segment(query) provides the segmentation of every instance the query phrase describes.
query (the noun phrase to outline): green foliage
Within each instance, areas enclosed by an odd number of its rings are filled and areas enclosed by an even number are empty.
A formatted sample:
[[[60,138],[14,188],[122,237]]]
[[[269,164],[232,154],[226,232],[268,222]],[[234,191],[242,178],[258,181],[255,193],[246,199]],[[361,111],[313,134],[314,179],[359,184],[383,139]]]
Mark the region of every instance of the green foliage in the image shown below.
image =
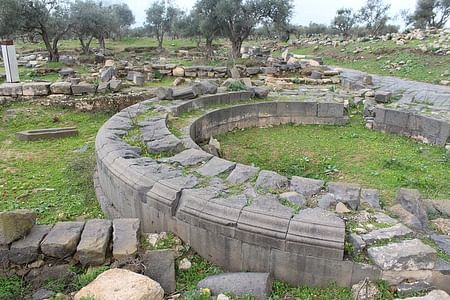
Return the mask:
[[[196,287],[197,283],[208,276],[218,274],[223,272],[220,268],[208,262],[199,256],[196,255],[191,258],[192,267],[186,271],[177,270],[177,283],[176,281],[178,291],[193,291]],[[197,299],[196,297],[191,299]]]
[[[29,288],[23,280],[17,276],[12,276],[4,277],[6,276],[0,276],[0,299],[3,300],[17,299],[17,300],[21,299],[25,299],[29,291]]]
[[[101,266],[99,267],[92,267],[88,269],[83,273],[82,274],[78,274],[76,278],[74,283],[74,287],[78,290],[84,287],[90,283],[97,278],[97,276],[108,270],[110,268],[107,266]]]
[[[244,83],[243,83],[239,80],[234,80],[232,81],[231,81],[229,86],[228,87],[228,91],[241,91],[246,90],[246,87]]]
[[[338,287],[335,283],[325,288],[297,287],[292,287],[285,283],[278,281],[273,282],[272,296],[268,299],[273,300],[279,300],[289,298],[299,299],[306,300],[352,300],[353,298],[351,291],[351,289]]]

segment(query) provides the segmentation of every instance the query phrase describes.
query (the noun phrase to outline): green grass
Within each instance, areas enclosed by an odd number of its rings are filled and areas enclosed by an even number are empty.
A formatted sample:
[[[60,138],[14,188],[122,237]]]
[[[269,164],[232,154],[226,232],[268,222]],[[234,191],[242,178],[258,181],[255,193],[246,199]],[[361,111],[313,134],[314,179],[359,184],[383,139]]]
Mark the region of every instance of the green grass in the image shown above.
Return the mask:
[[[383,133],[366,129],[359,115],[351,117],[350,123],[344,126],[308,125],[286,125],[270,128],[260,129],[256,128],[235,131],[215,137],[220,141],[225,158],[246,164],[253,164],[263,169],[272,170],[287,176],[301,176],[322,179],[328,181],[341,181],[358,183],[366,187],[381,189],[384,200],[391,201],[399,187],[418,188],[426,197],[446,199],[450,197],[450,156],[443,147],[422,144],[402,136]]]
[[[84,287],[96,279],[98,275],[99,275],[108,270],[110,268],[107,266],[101,266],[99,267],[93,267],[89,268],[80,274],[77,275],[74,281],[74,287],[77,291],[78,290]]]
[[[0,300],[4,300],[15,299],[19,300],[21,299],[25,299],[29,292],[29,287],[19,276],[13,275],[15,276],[0,276]]]
[[[268,299],[272,300],[291,299],[314,300],[349,300],[353,299],[351,289],[338,287],[337,285],[333,284],[326,288],[298,287],[292,287],[285,283],[278,281],[273,282],[272,296]]]
[[[100,208],[96,200],[92,182],[92,176],[95,165],[94,154],[94,146],[96,133],[102,124],[110,117],[106,114],[99,114],[75,112],[71,110],[38,106],[27,103],[22,103],[0,108],[0,116],[2,124],[0,128],[0,200],[0,210],[9,210],[19,208],[29,208],[38,213],[38,223],[53,223],[57,221],[74,219],[80,216],[91,218],[102,216]],[[79,131],[79,136],[61,139],[36,141],[32,142],[18,141],[15,137],[15,133],[19,131],[42,128],[66,127],[75,125]],[[7,109],[15,111],[16,117],[8,117]],[[78,151],[83,148],[87,150],[83,154]]]
[[[359,70],[373,74],[392,76],[413,80],[435,83],[439,83],[442,80],[449,80],[448,67],[450,60],[449,56],[441,56],[422,52],[416,49],[420,43],[427,43],[430,41],[411,41],[405,45],[396,45],[394,41],[377,41],[369,43],[352,43],[346,46],[320,46],[317,48],[310,46],[291,49],[290,53],[297,54],[322,56],[325,64],[332,65]],[[397,70],[388,67],[389,63],[398,63],[402,61],[407,63]],[[362,52],[355,54],[352,52],[359,48]],[[276,54],[281,55],[278,51]]]
[[[177,270],[176,279],[177,291],[193,291],[196,287],[197,283],[208,276],[218,274],[223,272],[220,268],[210,263],[199,256],[195,254],[190,260],[192,264],[191,268],[185,271]]]

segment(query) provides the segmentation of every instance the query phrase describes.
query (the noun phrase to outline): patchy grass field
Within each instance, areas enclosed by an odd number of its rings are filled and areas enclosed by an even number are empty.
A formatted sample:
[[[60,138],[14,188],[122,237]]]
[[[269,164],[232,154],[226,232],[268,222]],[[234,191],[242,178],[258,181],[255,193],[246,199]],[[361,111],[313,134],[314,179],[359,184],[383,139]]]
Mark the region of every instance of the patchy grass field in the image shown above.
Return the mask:
[[[393,41],[375,41],[377,42],[355,43],[344,46],[332,47],[334,46],[320,46],[316,48],[312,46],[297,48],[290,51],[295,54],[314,55],[323,57],[325,64],[332,65],[359,70],[373,74],[392,76],[408,79],[433,83],[438,83],[442,80],[450,80],[450,75],[448,68],[450,61],[450,57],[424,53],[415,48],[421,43],[427,43],[430,41],[410,41],[404,45],[398,45]],[[392,68],[390,64],[400,64],[400,69]],[[362,51],[358,53],[353,52],[358,49]]]
[[[369,130],[365,128],[360,116],[351,116],[351,122],[345,126],[287,125],[270,128],[239,130],[216,137],[221,143],[225,158],[242,163],[255,165],[263,169],[272,170],[288,176],[302,176],[323,179],[329,181],[342,181],[358,183],[366,187],[376,188],[382,191],[383,199],[389,203],[399,187],[406,187],[417,188],[427,197],[441,199],[450,199],[450,156],[444,148],[420,143],[406,137]]]
[[[0,108],[1,125],[0,130],[0,210],[8,210],[18,208],[30,208],[37,212],[39,223],[52,223],[62,220],[68,220],[83,216],[89,218],[101,216],[101,211],[97,203],[92,182],[92,176],[95,165],[94,156],[94,146],[96,133],[101,125],[108,119],[108,115],[104,114],[81,113],[63,109],[45,107],[22,103]],[[79,136],[54,140],[44,140],[31,142],[19,141],[15,138],[15,133],[19,131],[42,128],[63,127],[76,126],[79,130]]]

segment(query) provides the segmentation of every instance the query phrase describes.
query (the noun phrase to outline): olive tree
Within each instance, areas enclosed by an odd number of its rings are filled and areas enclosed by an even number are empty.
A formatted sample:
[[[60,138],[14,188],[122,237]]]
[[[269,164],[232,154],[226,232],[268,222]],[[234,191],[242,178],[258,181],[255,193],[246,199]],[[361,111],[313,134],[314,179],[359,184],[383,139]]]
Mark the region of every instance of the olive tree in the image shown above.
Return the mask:
[[[450,0],[418,0],[415,11],[411,15],[407,16],[407,23],[412,23],[417,28],[422,28],[431,27],[440,28],[444,27],[450,18]]]
[[[338,10],[337,11],[336,15],[334,18],[331,25],[333,29],[334,29],[344,36],[344,38],[347,38],[350,34],[351,30],[356,23],[356,17],[352,9],[348,8],[342,8]]]
[[[20,3],[16,0],[0,0],[0,38],[4,39],[7,38],[11,38],[14,36],[16,36],[19,31],[21,24],[23,20],[20,11],[21,7]]]
[[[127,4],[124,3],[120,4],[115,4],[108,7],[106,12],[108,16],[109,20],[109,25],[110,33],[113,38],[121,38],[130,27],[132,25],[135,23],[135,17],[133,13]]]
[[[20,4],[20,13],[22,17],[21,27],[21,31],[25,33],[35,32],[42,38],[49,55],[49,61],[58,61],[59,59],[58,43],[70,29],[72,25],[69,16],[69,7],[67,2],[63,0],[18,0]]]
[[[232,49],[231,53],[233,58],[239,58],[241,54],[240,51],[242,44],[249,36],[258,24],[262,24],[271,22],[280,26],[287,24],[292,12],[293,6],[291,0],[218,0],[214,10],[221,28],[221,32],[229,39],[232,44]]]
[[[391,6],[390,4],[386,4],[381,0],[367,0],[366,4],[359,10],[358,20],[365,25],[370,34],[377,35],[382,32],[386,24],[389,19],[388,12]]]
[[[213,40],[219,36],[221,32],[222,26],[221,22],[218,22],[218,12],[216,7],[220,0],[198,0],[195,5],[192,14],[193,18],[197,18],[198,21],[199,31],[206,40],[206,48],[208,53],[212,53],[212,48]]]
[[[146,10],[146,25],[149,30],[156,38],[158,42],[158,47],[162,48],[164,37],[166,33],[170,33],[172,29],[174,23],[179,13],[179,11],[171,2],[167,2],[163,0],[153,2],[149,9]]]

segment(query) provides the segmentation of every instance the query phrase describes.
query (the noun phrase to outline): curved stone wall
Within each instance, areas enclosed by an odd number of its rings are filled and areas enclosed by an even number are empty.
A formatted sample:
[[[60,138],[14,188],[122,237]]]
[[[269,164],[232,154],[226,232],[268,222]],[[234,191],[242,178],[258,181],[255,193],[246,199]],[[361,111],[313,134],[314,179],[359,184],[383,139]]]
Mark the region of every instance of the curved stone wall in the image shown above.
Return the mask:
[[[265,175],[280,176],[280,188],[301,191],[310,197],[324,188],[324,183],[318,180],[296,177],[290,180],[272,172],[238,164],[224,160],[197,149],[187,149],[171,157],[157,160],[149,157],[141,157],[140,148],[129,146],[122,138],[134,125],[136,116],[147,111],[154,100],[150,100],[126,109],[112,117],[100,130],[96,139],[97,173],[95,179],[97,193],[105,212],[123,217],[138,217],[141,221],[145,232],[171,231],[188,243],[203,257],[229,271],[241,271],[270,272],[276,278],[292,284],[323,286],[335,281],[342,286],[350,286],[366,277],[378,278],[381,272],[375,267],[344,260],[345,222],[334,213],[318,208],[303,209],[297,214],[290,208],[281,204],[276,195],[267,192],[250,196],[243,192],[235,194],[212,184],[200,184],[205,178],[218,179],[217,175],[230,173],[226,181],[250,185],[250,175],[259,176],[256,185],[263,190]],[[219,133],[233,128],[288,123],[341,124],[346,121],[343,104],[304,102],[276,102],[272,103],[257,103],[216,110],[201,117],[191,124],[190,135],[197,142]],[[161,118],[150,118],[141,123],[141,130],[144,136],[148,130],[164,132],[164,137],[174,138],[168,131],[166,126],[161,126]],[[150,151],[153,143],[146,143]],[[244,98],[249,96],[243,93],[238,96]],[[156,122],[158,127],[148,127]]]

